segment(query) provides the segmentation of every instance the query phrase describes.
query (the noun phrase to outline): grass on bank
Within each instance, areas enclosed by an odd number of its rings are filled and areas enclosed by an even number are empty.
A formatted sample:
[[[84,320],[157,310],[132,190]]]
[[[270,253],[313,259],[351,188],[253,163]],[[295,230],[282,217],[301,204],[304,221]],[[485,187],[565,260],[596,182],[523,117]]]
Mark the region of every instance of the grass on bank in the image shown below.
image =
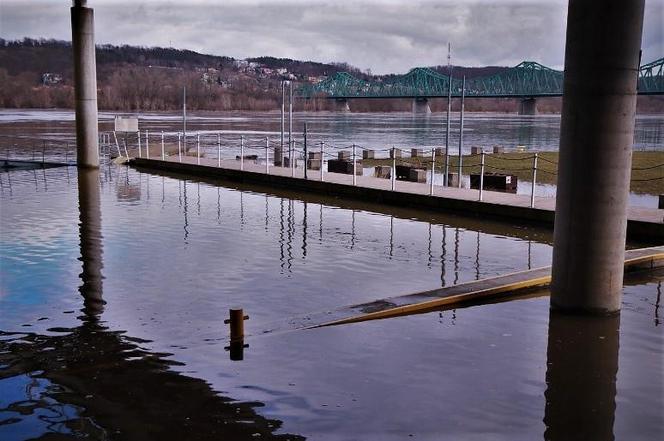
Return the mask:
[[[635,151],[633,155],[631,181],[630,188],[632,192],[656,195],[664,194],[664,152],[658,151]],[[521,180],[532,181],[533,152],[510,152],[501,154],[485,154],[485,173],[508,173],[516,176]],[[538,152],[538,163],[537,182],[545,184],[556,184],[558,165],[558,152]],[[463,155],[463,174],[480,173],[480,155]],[[427,154],[427,157],[397,159],[397,164],[412,165],[429,169],[431,165],[431,159]],[[364,159],[363,166],[369,167],[377,165],[392,165],[392,159]],[[458,156],[450,156],[450,172],[457,172]],[[444,166],[444,157],[436,157],[436,171],[440,172]]]

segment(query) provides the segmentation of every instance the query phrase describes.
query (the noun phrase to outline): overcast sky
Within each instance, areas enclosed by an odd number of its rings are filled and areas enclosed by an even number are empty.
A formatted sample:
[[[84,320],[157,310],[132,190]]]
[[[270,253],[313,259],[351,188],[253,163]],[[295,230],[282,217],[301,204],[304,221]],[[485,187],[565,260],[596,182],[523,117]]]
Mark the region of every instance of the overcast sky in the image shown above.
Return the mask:
[[[567,0],[370,0],[364,1],[322,0],[89,0],[88,5],[95,8],[98,45],[104,43],[185,48],[205,53],[243,58],[267,55],[325,62],[347,62],[364,70],[369,68],[375,73],[403,73],[416,66],[446,64],[447,42],[452,42],[452,64],[471,66],[492,65],[515,65],[524,60],[533,60],[555,68],[563,68]],[[69,0],[0,0],[0,37],[7,39],[34,37],[70,40]],[[664,0],[647,0],[643,41],[643,61],[647,62],[664,56]]]

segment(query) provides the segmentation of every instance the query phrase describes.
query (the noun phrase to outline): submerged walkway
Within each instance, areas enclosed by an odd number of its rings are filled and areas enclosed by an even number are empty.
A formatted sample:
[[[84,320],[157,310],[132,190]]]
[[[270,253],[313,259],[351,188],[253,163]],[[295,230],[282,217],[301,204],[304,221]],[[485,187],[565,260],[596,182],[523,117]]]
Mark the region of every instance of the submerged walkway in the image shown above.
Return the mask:
[[[265,163],[257,164],[252,160],[245,160],[241,171],[241,162],[237,160],[200,158],[184,155],[180,163],[177,156],[167,156],[165,160],[157,159],[133,158],[129,164],[139,168],[161,170],[188,175],[227,179],[239,182],[252,183],[283,187],[289,189],[350,198],[393,205],[478,216],[486,216],[524,223],[537,223],[553,227],[555,204],[555,197],[535,197],[535,208],[530,208],[530,196],[483,190],[483,201],[478,201],[479,190],[438,186],[434,186],[433,195],[430,195],[430,184],[401,181],[395,181],[395,191],[391,190],[391,180],[369,176],[357,176],[353,186],[353,175],[325,172],[321,181],[321,171],[307,170],[307,180],[301,167],[293,169],[269,165],[266,170]],[[628,237],[645,240],[651,243],[664,244],[664,211],[654,208],[628,207]]]

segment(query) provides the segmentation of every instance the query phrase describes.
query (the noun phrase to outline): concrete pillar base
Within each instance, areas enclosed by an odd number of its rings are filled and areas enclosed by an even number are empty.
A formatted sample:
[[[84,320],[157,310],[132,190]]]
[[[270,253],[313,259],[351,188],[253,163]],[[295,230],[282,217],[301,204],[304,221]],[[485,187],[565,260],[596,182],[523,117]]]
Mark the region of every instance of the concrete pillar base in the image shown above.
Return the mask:
[[[518,115],[537,115],[537,107],[535,98],[526,98],[520,100],[519,104]]]
[[[415,98],[413,101],[412,105],[412,109],[413,113],[418,114],[430,114],[432,113],[427,99],[425,98]]]
[[[347,99],[335,99],[335,110],[336,112],[347,113],[351,111],[349,105],[349,103]]]

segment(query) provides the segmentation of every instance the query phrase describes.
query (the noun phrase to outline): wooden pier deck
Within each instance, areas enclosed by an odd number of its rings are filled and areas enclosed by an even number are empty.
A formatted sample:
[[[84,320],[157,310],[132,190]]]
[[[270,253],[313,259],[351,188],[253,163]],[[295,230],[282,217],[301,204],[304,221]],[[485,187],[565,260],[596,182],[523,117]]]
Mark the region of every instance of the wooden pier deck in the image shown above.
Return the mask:
[[[176,155],[162,159],[132,158],[129,163],[137,168],[167,171],[193,177],[212,177],[247,183],[254,183],[287,188],[295,190],[375,202],[398,206],[477,216],[487,216],[519,223],[535,223],[553,227],[555,208],[555,198],[545,197],[535,197],[535,208],[530,208],[530,196],[484,190],[482,202],[478,200],[479,190],[436,186],[430,196],[430,184],[396,181],[395,191],[391,191],[391,180],[367,176],[357,176],[355,186],[352,175],[325,172],[321,181],[321,171],[308,170],[308,179],[304,179],[304,170],[300,167],[293,169],[270,165],[267,174],[265,163],[257,164],[253,161],[245,160],[243,170],[240,170],[240,160],[221,160],[206,158],[199,158],[183,155],[181,163]],[[664,210],[654,208],[628,207],[628,238],[644,240],[655,245],[664,244]]]

